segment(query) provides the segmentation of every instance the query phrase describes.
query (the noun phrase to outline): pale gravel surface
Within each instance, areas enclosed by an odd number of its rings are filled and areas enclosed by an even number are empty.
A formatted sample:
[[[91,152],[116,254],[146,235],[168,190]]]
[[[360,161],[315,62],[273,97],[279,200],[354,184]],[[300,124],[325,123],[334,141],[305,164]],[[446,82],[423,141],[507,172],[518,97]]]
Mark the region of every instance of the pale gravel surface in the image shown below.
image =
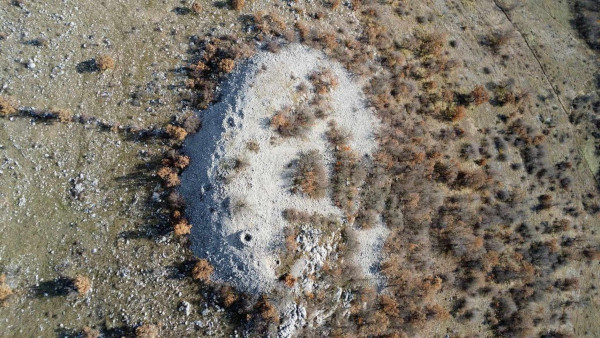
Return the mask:
[[[237,66],[220,90],[221,100],[202,114],[203,126],[201,131],[186,141],[184,151],[191,156],[191,164],[183,174],[181,191],[188,203],[186,212],[193,226],[192,235],[193,250],[199,257],[209,259],[215,267],[214,279],[232,284],[242,291],[263,292],[272,289],[277,283],[276,269],[279,252],[283,249],[283,229],[287,224],[282,215],[283,210],[289,208],[341,217],[341,211],[333,205],[329,198],[313,199],[291,193],[288,164],[302,151],[318,149],[331,171],[333,155],[325,135],[328,120],[332,119],[354,136],[350,144],[362,157],[368,157],[376,145],[374,135],[378,122],[370,110],[364,107],[364,96],[359,86],[339,64],[328,60],[323,53],[298,45],[291,45],[278,53],[262,52]],[[340,84],[329,94],[333,111],[327,120],[318,120],[305,138],[282,138],[268,125],[270,117],[279,109],[287,105],[292,105],[303,99],[295,87],[302,82],[309,84],[308,75],[320,69],[332,69]],[[313,248],[305,256],[304,268],[294,269],[299,275],[320,265],[334,245]],[[225,166],[237,157],[246,158],[249,167],[225,184],[217,177],[232,174]],[[362,245],[357,259],[367,273],[378,258],[375,252]],[[380,227],[374,229],[376,237],[366,232],[359,235],[359,242],[377,247],[385,232]],[[247,200],[248,206],[241,211],[232,214],[228,206],[241,199]],[[245,149],[247,141],[256,141],[261,148],[256,154]],[[244,240],[245,235],[252,236],[249,241]]]

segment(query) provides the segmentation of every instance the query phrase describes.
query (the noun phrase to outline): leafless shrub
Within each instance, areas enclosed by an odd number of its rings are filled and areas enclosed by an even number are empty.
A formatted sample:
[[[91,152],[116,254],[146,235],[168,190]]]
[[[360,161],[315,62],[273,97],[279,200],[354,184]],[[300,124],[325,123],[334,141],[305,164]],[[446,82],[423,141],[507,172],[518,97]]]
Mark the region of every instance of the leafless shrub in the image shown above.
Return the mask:
[[[191,232],[192,225],[189,224],[187,220],[183,219],[179,219],[173,226],[173,228],[175,236],[180,237],[180,236],[189,235]]]
[[[501,48],[505,46],[514,36],[514,32],[510,30],[504,31],[500,30],[496,30],[482,38],[481,43],[486,46],[490,47],[494,53],[500,52]]]
[[[192,270],[192,278],[195,280],[206,281],[204,282],[209,281],[210,277],[212,274],[214,269],[210,263],[205,259],[200,259],[195,265]]]
[[[327,172],[320,155],[317,150],[313,150],[301,153],[297,161],[295,171],[293,175],[293,183],[292,192],[301,192],[312,198],[321,198],[325,196],[327,191]]]
[[[245,4],[245,0],[231,0],[231,9],[238,11],[241,11],[243,8]]]
[[[305,135],[314,123],[315,116],[310,111],[303,109],[298,111],[294,111],[289,107],[285,107],[274,115],[271,119],[270,124],[282,137],[296,137]]]
[[[95,61],[96,66],[99,71],[105,71],[109,69],[113,69],[115,66],[115,61],[111,56],[107,55],[102,55],[98,57],[97,57]]]
[[[0,115],[5,116],[14,115],[17,111],[15,103],[11,100],[7,98],[3,97],[0,96]]]
[[[137,327],[135,330],[135,336],[139,338],[158,338],[159,336],[159,328],[155,325],[149,324],[147,323]]]
[[[73,284],[75,287],[79,295],[84,295],[88,293],[91,289],[91,282],[89,278],[81,275],[77,275],[73,280]]]

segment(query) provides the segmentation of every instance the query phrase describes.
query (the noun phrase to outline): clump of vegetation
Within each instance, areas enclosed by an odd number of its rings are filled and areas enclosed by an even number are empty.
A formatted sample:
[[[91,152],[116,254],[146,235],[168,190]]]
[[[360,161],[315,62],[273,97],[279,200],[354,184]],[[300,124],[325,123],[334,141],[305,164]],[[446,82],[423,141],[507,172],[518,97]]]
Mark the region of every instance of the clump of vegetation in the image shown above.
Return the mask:
[[[163,180],[163,184],[168,188],[172,188],[178,186],[181,182],[179,177],[176,171],[169,167],[162,167],[157,171],[157,175]]]
[[[224,58],[226,59],[222,59],[219,63],[219,68],[222,72],[227,73],[231,73],[235,67],[235,62],[234,60],[229,58]]]
[[[197,15],[201,13],[202,13],[202,5],[198,2],[194,2],[193,4],[192,2],[191,8],[192,12]]]
[[[16,106],[13,101],[7,98],[3,97],[0,96],[0,115],[5,116],[14,115],[17,111],[17,110]]]
[[[214,269],[210,263],[205,259],[200,259],[195,265],[192,270],[192,278],[195,280],[199,280],[205,282],[209,281]]]
[[[481,43],[486,46],[490,47],[494,53],[498,53],[501,49],[503,47],[512,39],[514,35],[513,31],[508,30],[506,31],[496,30],[487,35],[482,38]]]
[[[176,141],[183,141],[187,135],[187,131],[183,128],[172,124],[168,124],[165,130],[169,137]]]
[[[314,123],[315,117],[310,111],[303,109],[295,111],[290,107],[286,107],[277,112],[271,119],[270,124],[282,137],[296,137],[305,135],[310,129]]]
[[[95,59],[95,63],[98,70],[101,71],[105,71],[109,69],[113,69],[115,66],[115,61],[111,56],[107,55],[101,55]]]
[[[251,151],[256,153],[260,150],[260,146],[259,146],[258,142],[254,141],[248,141],[246,144],[246,149],[250,150]]]
[[[64,109],[58,109],[60,110],[55,110],[53,113],[59,121],[59,122],[63,123],[67,123],[72,121],[73,119],[73,114],[70,110]]]
[[[325,196],[327,191],[327,173],[319,152],[316,150],[312,150],[307,152],[301,153],[297,161],[295,171],[293,175],[293,183],[292,192],[301,192],[312,198],[321,198]]]
[[[475,87],[471,93],[470,92],[471,101],[477,106],[489,101],[490,97],[488,92],[487,92],[483,86],[479,85],[479,86]]]
[[[100,336],[100,331],[99,331],[87,326],[86,326],[82,328],[81,334],[82,338],[99,338]]]
[[[330,93],[339,83],[337,78],[330,69],[326,69],[328,70],[323,70],[317,71],[309,75],[309,79],[313,85],[316,94],[320,95],[324,95]]]
[[[4,274],[0,274],[0,306],[4,306],[9,298],[14,292],[13,291],[6,283],[6,277]]]
[[[188,221],[184,219],[179,219],[174,225],[173,227],[175,236],[181,237],[180,236],[190,235],[191,231],[192,225],[188,223]]]
[[[245,0],[231,0],[230,7],[231,5],[231,9],[238,11],[241,11],[243,8],[245,4]]]
[[[88,293],[91,289],[91,282],[89,278],[85,276],[81,275],[77,275],[73,280],[73,284],[79,295],[84,295]]]
[[[146,323],[140,326],[138,326],[135,330],[135,336],[138,338],[158,338],[159,336],[159,328],[155,325]]]
[[[332,186],[332,198],[336,206],[347,212],[346,214],[353,222],[355,213],[358,205],[359,189],[362,185],[366,177],[366,172],[353,149],[347,143],[350,138],[350,134],[338,128],[335,123],[331,123],[327,135],[329,141],[334,149],[335,163],[331,180]]]

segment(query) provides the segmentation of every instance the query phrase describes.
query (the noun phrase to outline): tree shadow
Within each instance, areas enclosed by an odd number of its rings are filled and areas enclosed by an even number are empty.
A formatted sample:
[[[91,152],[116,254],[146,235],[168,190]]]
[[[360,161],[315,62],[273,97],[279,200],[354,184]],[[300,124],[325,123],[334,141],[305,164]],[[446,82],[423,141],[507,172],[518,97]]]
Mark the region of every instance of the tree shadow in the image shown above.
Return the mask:
[[[76,71],[81,74],[84,73],[91,73],[99,71],[99,69],[95,60],[96,59],[90,59],[85,61],[81,62],[76,65]]]
[[[176,7],[171,11],[174,13],[178,15],[187,15],[191,13],[192,12],[190,8],[184,7]]]
[[[55,297],[59,297],[66,296],[75,291],[76,289],[71,279],[63,277],[60,277],[53,280],[41,282],[36,286],[32,288],[34,297],[38,298]]]

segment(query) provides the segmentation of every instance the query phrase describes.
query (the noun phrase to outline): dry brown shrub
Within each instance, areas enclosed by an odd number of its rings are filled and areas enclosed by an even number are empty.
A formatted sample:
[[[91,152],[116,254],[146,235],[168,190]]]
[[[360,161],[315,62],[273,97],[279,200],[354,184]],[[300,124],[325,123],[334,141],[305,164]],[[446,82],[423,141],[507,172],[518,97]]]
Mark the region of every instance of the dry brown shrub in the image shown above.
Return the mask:
[[[309,39],[310,35],[310,30],[306,24],[306,23],[299,21],[298,20],[295,24],[296,30],[298,31],[301,41],[306,41]]]
[[[195,265],[192,270],[192,278],[195,280],[205,281],[209,281],[210,277],[213,273],[214,269],[210,263],[205,259],[200,259]]]
[[[197,2],[195,2],[191,5],[191,9],[194,14],[199,14],[202,12],[202,8],[203,9],[201,4]]]
[[[238,299],[239,298],[235,291],[231,286],[227,285],[225,285],[220,290],[222,302],[224,306],[228,308],[229,307],[233,305]]]
[[[231,0],[231,9],[239,11],[243,8],[245,4],[245,0]]]
[[[177,168],[182,169],[186,168],[189,164],[190,163],[190,159],[189,156],[183,155],[178,155],[180,156],[176,156],[174,160],[174,166]]]
[[[0,97],[0,115],[5,116],[14,115],[17,111],[15,103],[11,100],[7,98],[3,97]]]
[[[263,295],[260,299],[256,306],[258,313],[262,319],[268,322],[275,322],[275,323],[279,322],[279,314],[277,310],[273,304],[269,301],[267,297]]]
[[[73,113],[69,110],[63,109],[58,109],[60,110],[56,110],[53,112],[61,123],[66,123],[71,122],[73,117]]]
[[[6,278],[4,274],[0,275],[0,305],[3,306],[11,295],[14,293],[12,289],[5,283]]]
[[[475,87],[471,93],[470,92],[471,99],[475,105],[480,105],[484,103],[489,101],[490,97],[488,92],[487,92],[483,86],[479,85],[479,86]]]
[[[75,287],[79,295],[84,295],[88,293],[91,289],[91,282],[89,278],[82,275],[77,275],[73,280],[73,284]]]
[[[168,188],[172,188],[177,186],[181,183],[178,174],[174,172],[171,172],[165,177],[163,181],[165,186]]]
[[[456,122],[462,120],[466,115],[466,109],[464,106],[460,105],[453,109],[450,117],[451,121]]]
[[[98,57],[97,57],[95,61],[97,69],[101,71],[105,71],[109,69],[113,69],[115,66],[115,61],[111,56],[107,55],[102,55]]]
[[[171,174],[174,173],[173,169],[169,167],[162,167],[158,170],[157,171],[157,175],[162,179],[164,179]]]
[[[296,278],[289,273],[285,273],[280,279],[287,287],[293,288],[295,284],[296,280]]]
[[[316,150],[312,150],[300,154],[295,172],[293,178],[293,192],[301,192],[312,198],[320,198],[324,197],[327,191],[327,173],[325,167],[318,151]]]
[[[234,60],[229,58],[225,58],[220,61],[218,66],[220,71],[225,72],[223,73],[228,73],[232,72],[235,67],[235,62]]]
[[[304,135],[314,123],[315,117],[308,111],[302,110],[298,111],[294,111],[289,107],[285,107],[274,115],[271,119],[270,124],[282,137],[295,137]]]
[[[258,142],[254,141],[248,141],[246,144],[246,148],[251,151],[256,153],[260,150],[260,146],[259,146]]]
[[[165,130],[169,137],[177,141],[183,141],[187,135],[188,134],[186,130],[184,128],[180,127],[170,124],[168,124]]]
[[[338,80],[330,69],[326,69],[328,70],[323,70],[317,71],[309,75],[309,79],[313,85],[316,93],[320,95],[324,95],[329,93],[339,84]]]
[[[174,233],[176,236],[180,236],[189,235],[191,232],[192,225],[188,223],[188,221],[184,219],[180,219],[174,226]]]
[[[99,338],[100,336],[100,332],[97,330],[91,328],[91,327],[86,326],[82,328],[81,336],[84,338]]]
[[[159,336],[159,329],[156,325],[148,324],[146,323],[136,328],[135,332],[135,336],[139,338],[158,338]]]

